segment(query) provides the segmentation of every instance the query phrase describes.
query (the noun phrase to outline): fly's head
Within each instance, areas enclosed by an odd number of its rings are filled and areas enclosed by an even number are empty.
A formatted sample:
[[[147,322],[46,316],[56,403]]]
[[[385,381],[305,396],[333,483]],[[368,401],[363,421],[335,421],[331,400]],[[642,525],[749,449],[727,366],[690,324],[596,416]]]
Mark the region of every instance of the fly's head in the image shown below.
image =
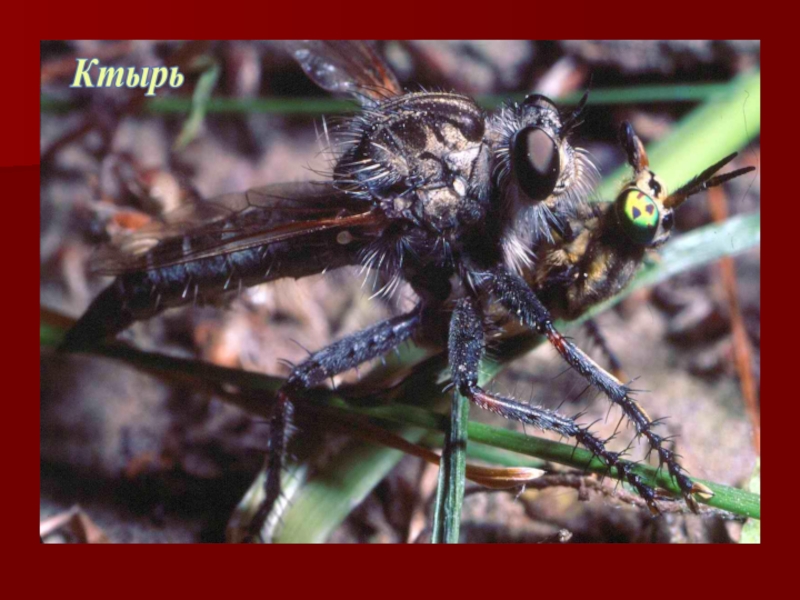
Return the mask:
[[[671,194],[661,180],[649,169],[649,161],[643,144],[628,122],[623,122],[620,131],[620,142],[626,153],[628,162],[633,169],[633,177],[623,185],[622,190],[615,201],[613,210],[619,227],[633,244],[647,248],[655,248],[666,242],[670,237],[674,224],[674,210],[692,195],[754,170],[754,167],[746,167],[721,175],[713,175],[737,156],[735,152],[713,165]]]
[[[564,117],[552,101],[543,95],[535,94],[527,97],[522,103],[507,106],[497,115],[494,125],[498,134],[494,150],[498,188],[503,195],[503,201],[532,218],[526,225],[535,229],[531,232],[534,240],[550,236],[551,227],[559,228],[561,219],[572,214],[574,210],[593,190],[598,178],[596,169],[585,151],[572,145],[568,138],[586,101],[585,95],[576,111]]]
[[[553,241],[553,232],[561,232],[566,223],[593,190],[600,177],[587,152],[572,145],[569,140],[569,134],[575,126],[588,97],[584,95],[576,110],[566,115],[562,114],[551,100],[542,95],[532,94],[521,103],[505,106],[492,120],[495,183],[508,227],[504,242],[507,264],[518,270],[532,261],[531,248],[542,241]]]

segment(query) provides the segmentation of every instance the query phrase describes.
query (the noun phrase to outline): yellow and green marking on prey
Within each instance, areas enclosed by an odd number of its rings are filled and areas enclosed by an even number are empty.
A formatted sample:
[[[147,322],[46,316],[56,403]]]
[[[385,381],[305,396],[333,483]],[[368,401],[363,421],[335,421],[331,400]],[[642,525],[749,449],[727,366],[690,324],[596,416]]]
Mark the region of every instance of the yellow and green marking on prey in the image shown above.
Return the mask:
[[[634,242],[647,245],[652,241],[658,229],[660,212],[657,202],[648,195],[637,188],[630,188],[623,191],[617,201],[617,215],[623,230]]]

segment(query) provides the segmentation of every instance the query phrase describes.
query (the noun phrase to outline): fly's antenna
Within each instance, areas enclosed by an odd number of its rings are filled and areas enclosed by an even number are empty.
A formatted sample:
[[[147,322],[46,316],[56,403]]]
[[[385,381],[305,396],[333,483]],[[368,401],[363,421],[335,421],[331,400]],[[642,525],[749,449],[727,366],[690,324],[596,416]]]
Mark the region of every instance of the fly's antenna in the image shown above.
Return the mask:
[[[734,171],[720,175],[713,175],[718,171],[733,160],[739,153],[732,153],[706,169],[701,173],[693,178],[665,199],[664,204],[665,208],[675,208],[679,206],[687,199],[691,196],[712,187],[720,185],[730,180],[755,170],[755,166],[750,166],[738,169]]]

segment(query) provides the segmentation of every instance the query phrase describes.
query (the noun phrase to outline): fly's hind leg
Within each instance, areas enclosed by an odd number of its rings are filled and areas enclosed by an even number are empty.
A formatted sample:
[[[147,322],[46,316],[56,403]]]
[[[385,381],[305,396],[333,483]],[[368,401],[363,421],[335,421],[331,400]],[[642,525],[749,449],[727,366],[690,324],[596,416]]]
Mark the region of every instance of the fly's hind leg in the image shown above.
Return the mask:
[[[479,365],[484,351],[484,330],[483,317],[477,301],[472,298],[464,298],[458,301],[452,315],[448,348],[450,366],[454,385],[460,394],[468,398],[482,409],[494,412],[508,419],[532,425],[541,429],[555,432],[574,439],[606,463],[609,468],[615,467],[621,476],[644,498],[651,510],[655,510],[655,491],[643,482],[639,475],[633,472],[630,463],[620,460],[620,453],[609,451],[602,440],[595,436],[589,429],[578,424],[574,419],[563,416],[554,411],[535,406],[487,391],[478,384]]]
[[[257,539],[265,523],[281,494],[281,477],[286,449],[292,430],[293,401],[306,390],[319,385],[334,376],[387,353],[411,338],[420,323],[420,311],[417,309],[407,314],[384,321],[367,329],[344,338],[314,353],[305,361],[294,368],[284,384],[276,394],[276,403],[270,420],[265,491],[265,500],[259,508],[249,527],[250,538]]]

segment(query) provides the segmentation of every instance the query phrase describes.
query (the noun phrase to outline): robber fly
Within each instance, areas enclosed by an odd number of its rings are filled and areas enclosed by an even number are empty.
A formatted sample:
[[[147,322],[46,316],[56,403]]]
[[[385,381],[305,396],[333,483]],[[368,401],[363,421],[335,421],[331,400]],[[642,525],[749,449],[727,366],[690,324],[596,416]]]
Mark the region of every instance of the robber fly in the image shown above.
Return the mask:
[[[586,98],[574,112],[562,113],[549,98],[536,94],[489,115],[470,98],[456,93],[403,91],[391,70],[365,42],[288,42],[286,46],[309,77],[323,88],[358,100],[362,111],[327,131],[336,160],[325,182],[272,185],[189,205],[160,223],[147,226],[103,249],[96,260],[97,271],[117,277],[96,299],[65,339],[65,349],[86,349],[169,307],[195,302],[227,290],[288,277],[297,278],[348,265],[363,265],[409,283],[419,299],[415,309],[342,339],[318,351],[294,368],[278,393],[270,422],[265,499],[250,527],[256,536],[280,495],[280,477],[291,427],[294,403],[306,390],[412,340],[447,346],[454,388],[483,409],[575,439],[612,467],[656,510],[654,490],[585,426],[566,416],[488,391],[478,384],[478,368],[485,349],[485,317],[494,304],[521,324],[546,336],[566,362],[620,407],[666,465],[690,507],[695,507],[694,494],[709,491],[689,478],[628,389],[556,330],[551,313],[573,314],[562,306],[563,298],[579,289],[583,262],[567,260],[557,267],[534,256],[581,255],[584,261],[601,260],[600,254],[574,252],[583,235],[591,237],[588,247],[605,251],[606,237],[617,233],[602,211],[588,217],[586,201],[597,175],[585,152],[572,146],[568,138]],[[631,186],[650,198],[661,211],[656,231],[668,233],[672,196],[663,201],[664,188],[649,171],[638,139],[630,136],[629,159],[637,174]],[[605,296],[623,282],[608,274],[593,279]],[[575,306],[583,311],[596,296],[582,296]],[[618,224],[626,236],[637,230],[638,216],[630,226]],[[624,191],[623,214],[635,214]],[[648,241],[636,238],[646,246],[663,240],[658,236]]]

